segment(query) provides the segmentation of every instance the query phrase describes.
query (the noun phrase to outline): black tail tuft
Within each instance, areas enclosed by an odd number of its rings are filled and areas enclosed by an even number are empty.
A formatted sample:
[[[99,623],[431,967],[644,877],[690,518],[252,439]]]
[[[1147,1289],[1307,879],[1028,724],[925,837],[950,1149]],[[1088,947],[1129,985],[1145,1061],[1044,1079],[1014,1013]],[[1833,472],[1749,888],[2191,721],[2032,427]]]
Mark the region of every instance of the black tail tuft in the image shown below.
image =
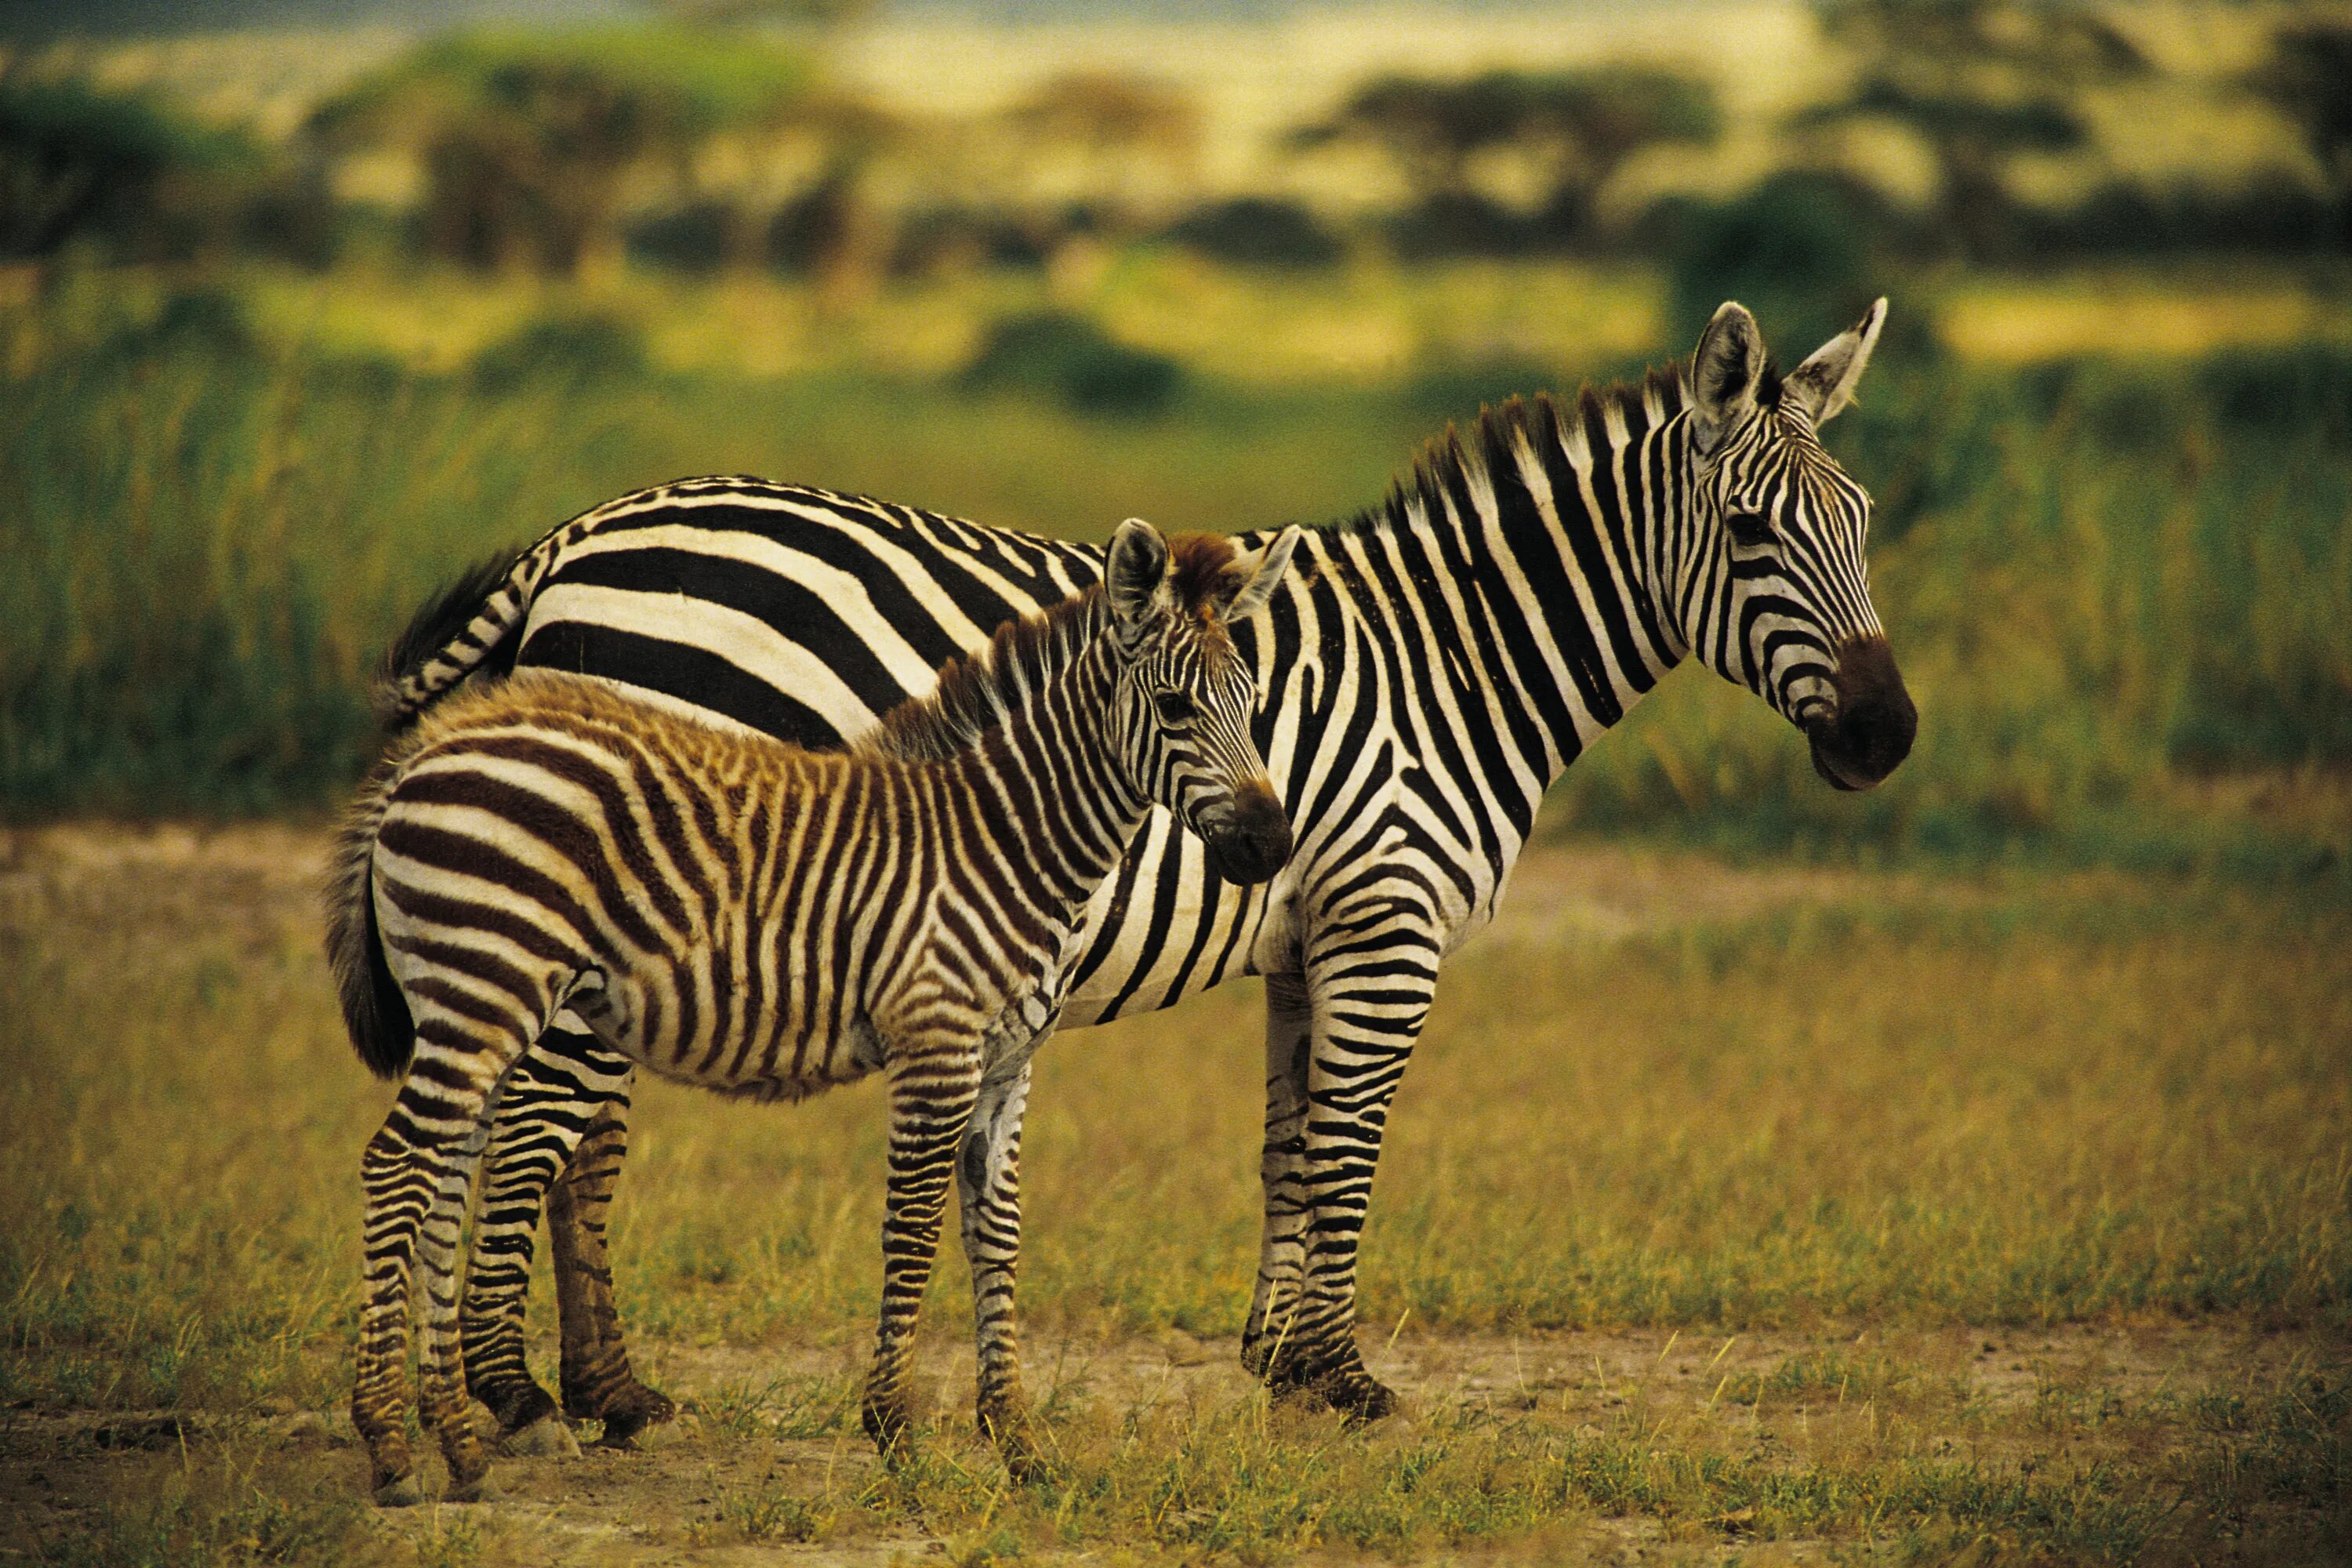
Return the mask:
[[[375,918],[372,885],[373,852],[393,764],[389,760],[373,775],[352,808],[339,837],[325,892],[328,916],[327,950],[337,984],[348,1033],[361,1059],[379,1079],[394,1079],[405,1071],[414,1051],[414,1021],[405,998],[385,960]]]
[[[385,652],[380,677],[386,727],[395,733],[414,723],[425,705],[399,700],[398,689],[420,674],[428,664],[473,630],[488,602],[508,585],[516,569],[517,557],[510,552],[478,562],[420,608]],[[511,669],[515,655],[514,640],[507,635],[472,661],[465,673],[504,674]],[[502,629],[510,634],[511,622]]]

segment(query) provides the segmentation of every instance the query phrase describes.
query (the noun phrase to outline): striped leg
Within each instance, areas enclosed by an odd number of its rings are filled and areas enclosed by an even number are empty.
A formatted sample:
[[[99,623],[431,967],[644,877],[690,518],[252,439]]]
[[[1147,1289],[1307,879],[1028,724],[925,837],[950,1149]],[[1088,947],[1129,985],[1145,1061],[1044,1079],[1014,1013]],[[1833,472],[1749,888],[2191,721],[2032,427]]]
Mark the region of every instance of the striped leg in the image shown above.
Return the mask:
[[[589,1035],[555,1026],[543,1034],[507,1077],[494,1120],[483,1196],[477,1222],[463,1316],[464,1358],[468,1387],[496,1415],[501,1432],[511,1436],[557,1416],[556,1400],[530,1377],[525,1360],[525,1310],[538,1225],[552,1184],[571,1163],[597,1109],[616,1097],[625,1103],[632,1067],[627,1058],[604,1051]]]
[[[1394,1409],[1395,1394],[1365,1369],[1356,1338],[1356,1260],[1388,1112],[1432,1003],[1440,954],[1433,923],[1393,908],[1380,919],[1339,934],[1332,958],[1308,961],[1313,1011],[1303,1155],[1304,1179],[1314,1205],[1297,1305],[1282,1332],[1284,1345],[1265,1374],[1275,1384],[1308,1393],[1357,1419],[1376,1420]],[[1390,939],[1374,949],[1362,940],[1376,929]]]
[[[977,1415],[982,1430],[996,1441],[1016,1479],[1026,1479],[1039,1466],[1021,1382],[1013,1291],[1020,1244],[1018,1162],[1020,1137],[1031,1075],[1025,1059],[1017,1070],[983,1080],[958,1163],[962,1241],[971,1274],[978,1356]]]
[[[619,1320],[606,1247],[606,1219],[627,1146],[628,1080],[625,1076],[599,1106],[583,1139],[552,1190],[549,1220],[562,1333],[561,1378],[565,1413],[578,1418],[602,1418],[604,1444],[624,1447],[647,1426],[674,1418],[677,1408],[668,1397],[637,1381],[631,1368]]]
[[[434,1204],[419,1233],[417,1296],[424,1312],[419,1351],[419,1417],[425,1430],[436,1434],[450,1474],[446,1500],[456,1502],[491,1500],[499,1495],[488,1476],[488,1456],[474,1417],[463,1365],[459,1327],[460,1292],[459,1250],[475,1178],[490,1130],[492,1111],[487,1103],[473,1128],[456,1146],[437,1183]]]
[[[421,1500],[406,1437],[404,1384],[411,1287],[420,1275],[427,1307],[420,1359],[419,1413],[427,1429],[438,1435],[450,1471],[449,1499],[461,1501],[481,1495],[488,1460],[471,1418],[455,1329],[457,1292],[455,1262],[467,1190],[486,1137],[489,1096],[503,1068],[520,1050],[519,1040],[488,1047],[462,1039],[443,1019],[426,1019],[419,1028],[416,1058],[386,1120],[362,1152],[362,1181],[364,1195],[362,1303],[352,1415],[370,1454],[375,1498],[390,1506]]]
[[[1311,1213],[1305,1163],[1311,1010],[1303,977],[1278,973],[1266,976],[1266,1109],[1261,1163],[1265,1212],[1260,1266],[1242,1344],[1243,1363],[1250,1372],[1265,1377],[1276,1360],[1286,1360],[1296,1342],[1293,1333],[1298,1289],[1305,1272],[1306,1234]]]
[[[887,1458],[898,1457],[908,1422],[906,1386],[914,1330],[938,1247],[947,1194],[980,1089],[979,1052],[970,1039],[890,1054],[889,1141],[883,1236],[884,1273],[877,1346],[864,1398],[863,1425]]]

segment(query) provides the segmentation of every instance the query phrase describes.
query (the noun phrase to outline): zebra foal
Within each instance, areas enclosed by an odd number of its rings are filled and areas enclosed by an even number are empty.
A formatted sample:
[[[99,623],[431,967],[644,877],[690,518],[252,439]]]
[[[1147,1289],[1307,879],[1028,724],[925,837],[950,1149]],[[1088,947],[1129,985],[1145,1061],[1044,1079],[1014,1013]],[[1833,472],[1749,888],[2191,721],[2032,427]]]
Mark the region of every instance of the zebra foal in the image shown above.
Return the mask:
[[[1287,861],[1291,833],[1248,727],[1256,688],[1225,626],[1262,607],[1288,565],[1295,532],[1244,558],[1213,537],[1168,542],[1133,521],[1114,536],[1104,583],[1006,628],[847,753],[819,753],[662,711],[582,677],[533,669],[440,705],[389,755],[352,811],[340,846],[328,934],[350,1033],[364,1061],[403,1087],[364,1154],[363,1301],[353,1408],[381,1503],[418,1500],[403,1399],[412,1276],[425,1283],[418,1405],[449,1467],[452,1500],[488,1496],[488,1455],[471,1420],[457,1331],[456,1248],[501,1079],[561,1011],[583,1017],[603,1046],[667,1075],[729,1093],[795,1100],[880,1069],[890,1079],[881,1318],[863,1407],[866,1430],[888,1454],[904,1430],[911,1332],[932,1265],[947,1189],[983,1081],[1019,1073],[1056,1017],[1086,908],[1156,803],[1198,834],[1227,879],[1260,883]],[[1017,1467],[1030,1458],[1010,1325],[982,1353],[979,1413]]]

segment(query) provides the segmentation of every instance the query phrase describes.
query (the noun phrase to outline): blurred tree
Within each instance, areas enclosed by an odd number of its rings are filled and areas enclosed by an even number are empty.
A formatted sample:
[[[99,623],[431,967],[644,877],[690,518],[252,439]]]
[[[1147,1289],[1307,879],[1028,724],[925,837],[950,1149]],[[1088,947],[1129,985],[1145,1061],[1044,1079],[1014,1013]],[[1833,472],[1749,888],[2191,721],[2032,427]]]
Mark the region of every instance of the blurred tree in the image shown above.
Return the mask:
[[[1199,151],[1202,120],[1190,96],[1153,80],[1112,70],[1076,70],[1051,77],[1012,105],[1001,120],[1025,154],[1024,162],[1034,177],[1039,162],[1060,163],[1066,195],[1096,226],[1131,226],[1137,210],[1150,204],[1156,185],[1161,193],[1187,180]]]
[[[134,257],[178,256],[230,235],[270,172],[260,146],[234,131],[199,126],[147,96],[103,90],[79,78],[40,79],[12,72],[0,78],[0,258],[40,258],[78,238],[96,238]]]
[[[863,20],[878,9],[879,0],[651,0],[655,9],[674,21],[695,26],[734,27],[762,24],[808,26],[821,29],[845,26]]]
[[[1645,148],[1666,143],[1708,143],[1720,134],[1722,118],[1712,87],[1689,78],[1655,68],[1608,67],[1553,73],[1497,71],[1451,83],[1407,76],[1383,76],[1360,89],[1330,117],[1293,132],[1290,144],[1303,149],[1345,142],[1375,144],[1391,159],[1424,209],[1457,205],[1473,193],[1473,164],[1484,154],[1506,153],[1529,161],[1543,198],[1544,227],[1565,236],[1581,235],[1590,226],[1596,196],[1625,163]]]
[[[1819,126],[1872,120],[1900,125],[1920,140],[1937,166],[1937,216],[1969,256],[1986,258],[2001,249],[2011,204],[2004,176],[2013,160],[2026,153],[2071,152],[2088,144],[2088,128],[2075,103],[2084,89],[2143,76],[2150,67],[2139,48],[2098,11],[2066,0],[1823,0],[1821,12],[1825,32],[1860,56],[1861,72],[1849,96],[1800,113],[1799,125]]]
[[[426,184],[419,221],[425,249],[470,265],[572,271],[620,253],[622,201],[631,174],[665,164],[680,182],[692,151],[719,130],[774,122],[808,99],[810,70],[803,55],[770,43],[672,28],[635,28],[548,35],[466,34],[430,46],[322,105],[310,123],[320,143],[340,151],[397,146],[417,156]]]
[[[2289,25],[2275,35],[2270,58],[2253,75],[2252,86],[2294,121],[2339,201],[2340,238],[2352,239],[2352,21],[2321,20]]]

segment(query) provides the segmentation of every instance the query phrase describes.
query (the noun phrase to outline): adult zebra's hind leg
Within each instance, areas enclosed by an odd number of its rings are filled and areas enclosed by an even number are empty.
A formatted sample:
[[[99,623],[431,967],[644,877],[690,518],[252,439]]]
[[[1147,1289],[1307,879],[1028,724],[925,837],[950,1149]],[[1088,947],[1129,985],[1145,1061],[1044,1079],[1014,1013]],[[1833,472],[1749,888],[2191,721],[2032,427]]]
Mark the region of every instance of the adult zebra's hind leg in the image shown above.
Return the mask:
[[[674,1419],[677,1407],[667,1396],[641,1383],[633,1373],[617,1310],[606,1246],[606,1225],[612,1196],[627,1150],[628,1082],[625,1076],[598,1107],[583,1140],[550,1194],[549,1224],[561,1324],[561,1378],[564,1412],[577,1419],[601,1418],[605,1446],[626,1446],[648,1426]]]
[[[946,1199],[981,1086],[977,1036],[949,1038],[936,1034],[919,1045],[889,1052],[889,1141],[883,1232],[884,1271],[877,1345],[863,1403],[863,1426],[887,1459],[898,1458],[909,1421],[906,1387],[915,1327],[935,1260]]]

